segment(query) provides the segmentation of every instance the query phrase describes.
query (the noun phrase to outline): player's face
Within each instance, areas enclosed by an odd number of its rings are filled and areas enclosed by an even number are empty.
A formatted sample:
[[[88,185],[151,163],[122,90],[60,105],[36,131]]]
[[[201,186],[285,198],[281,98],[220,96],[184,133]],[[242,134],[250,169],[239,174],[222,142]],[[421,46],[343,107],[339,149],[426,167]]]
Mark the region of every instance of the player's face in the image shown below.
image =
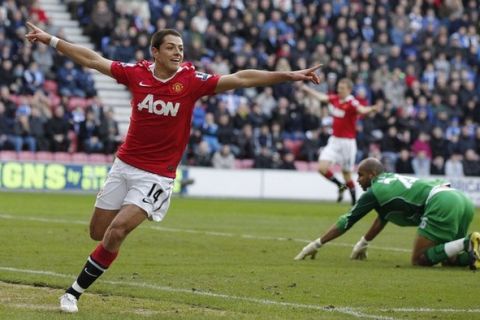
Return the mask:
[[[152,53],[154,57],[156,63],[168,73],[172,73],[176,72],[183,60],[184,51],[183,42],[181,38],[173,35],[167,35],[158,49],[152,47]]]
[[[366,191],[371,185],[371,182],[373,178],[373,176],[371,173],[365,172],[367,171],[360,167],[359,166],[358,172],[358,176],[357,180],[359,184],[362,188],[362,190]]]
[[[344,82],[339,82],[338,85],[337,90],[339,95],[342,99],[346,97],[350,94],[351,91],[348,85]]]

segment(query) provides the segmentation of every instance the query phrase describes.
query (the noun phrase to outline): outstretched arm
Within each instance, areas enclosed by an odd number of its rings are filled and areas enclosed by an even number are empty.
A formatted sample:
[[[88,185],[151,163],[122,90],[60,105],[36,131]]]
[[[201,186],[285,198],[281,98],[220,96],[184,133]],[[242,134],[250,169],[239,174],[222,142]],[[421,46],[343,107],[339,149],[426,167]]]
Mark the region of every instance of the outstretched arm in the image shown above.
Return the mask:
[[[319,83],[319,76],[314,72],[322,66],[318,65],[308,69],[287,72],[277,71],[273,71],[255,70],[251,69],[239,71],[233,74],[222,76],[219,81],[215,90],[216,93],[219,93],[238,88],[255,87],[259,87],[273,85],[284,82],[293,81],[310,81],[317,84]]]
[[[322,102],[328,102],[329,100],[328,95],[325,94],[317,91],[308,86],[304,84],[301,87],[301,89],[310,95]]]
[[[112,75],[110,70],[112,61],[103,57],[94,51],[84,47],[70,43],[64,40],[58,39],[29,22],[26,23],[30,30],[26,35],[27,40],[31,42],[38,41],[47,45],[52,45],[60,52],[78,64],[90,68],[97,70],[102,73],[112,77]]]
[[[363,115],[367,114],[371,112],[377,112],[378,110],[378,109],[377,105],[373,105],[371,106],[358,106],[357,109],[357,113]]]

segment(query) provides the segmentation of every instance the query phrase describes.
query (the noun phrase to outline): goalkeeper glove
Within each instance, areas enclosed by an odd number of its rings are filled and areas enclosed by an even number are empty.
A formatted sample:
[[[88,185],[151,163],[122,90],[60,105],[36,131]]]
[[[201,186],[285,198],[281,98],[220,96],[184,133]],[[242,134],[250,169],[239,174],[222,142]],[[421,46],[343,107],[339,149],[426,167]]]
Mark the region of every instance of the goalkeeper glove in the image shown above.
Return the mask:
[[[350,256],[351,259],[362,260],[366,259],[367,258],[367,254],[368,242],[363,235],[361,238],[355,245]]]
[[[309,243],[308,245],[304,247],[298,255],[294,257],[294,260],[302,260],[306,258],[304,257],[311,256],[311,259],[315,259],[315,254],[316,256],[317,251],[322,245],[320,238],[317,239]]]

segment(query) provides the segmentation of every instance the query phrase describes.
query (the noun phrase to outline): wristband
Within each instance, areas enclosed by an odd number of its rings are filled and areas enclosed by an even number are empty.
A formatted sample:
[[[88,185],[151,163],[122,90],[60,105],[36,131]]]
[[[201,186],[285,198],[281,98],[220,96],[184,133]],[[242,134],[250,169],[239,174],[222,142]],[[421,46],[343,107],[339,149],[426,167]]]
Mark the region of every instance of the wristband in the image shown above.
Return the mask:
[[[368,245],[368,241],[366,240],[364,236],[362,236],[359,242],[363,245]]]
[[[60,39],[54,36],[52,36],[49,42],[49,45],[54,48],[56,48]]]

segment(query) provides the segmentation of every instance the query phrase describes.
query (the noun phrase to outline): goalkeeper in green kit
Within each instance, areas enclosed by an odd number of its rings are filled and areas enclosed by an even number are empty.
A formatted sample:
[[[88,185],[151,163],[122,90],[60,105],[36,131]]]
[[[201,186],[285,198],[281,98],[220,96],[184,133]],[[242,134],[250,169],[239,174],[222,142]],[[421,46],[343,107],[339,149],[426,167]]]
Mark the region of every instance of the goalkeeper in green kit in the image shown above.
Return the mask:
[[[294,259],[301,260],[308,256],[314,259],[318,249],[323,245],[340,236],[353,226],[359,220],[372,210],[376,211],[378,215],[367,232],[353,248],[351,258],[361,260],[366,258],[368,245],[383,229],[388,221],[400,226],[414,226],[418,228],[411,259],[412,265],[425,266],[432,266],[438,263],[453,266],[469,266],[474,270],[480,267],[480,233],[476,232],[467,235],[468,228],[474,216],[475,210],[474,206],[470,199],[462,192],[453,188],[445,181],[419,179],[386,172],[381,162],[373,158],[367,158],[360,163],[358,169],[358,182],[365,192],[347,214],[341,216],[338,220],[324,235],[308,244]]]

